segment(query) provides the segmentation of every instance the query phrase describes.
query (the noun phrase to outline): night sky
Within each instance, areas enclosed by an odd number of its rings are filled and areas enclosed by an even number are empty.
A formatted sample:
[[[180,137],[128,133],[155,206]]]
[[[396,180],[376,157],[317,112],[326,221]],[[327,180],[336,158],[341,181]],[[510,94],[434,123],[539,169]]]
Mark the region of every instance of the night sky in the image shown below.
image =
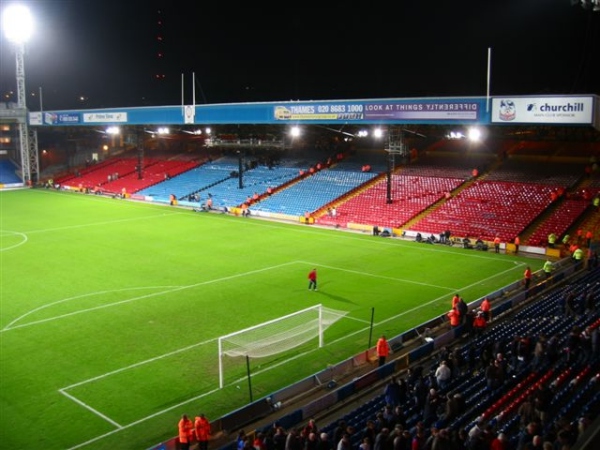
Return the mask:
[[[26,47],[25,68],[29,110],[38,110],[40,86],[44,110],[136,106],[178,105],[182,100],[182,73],[185,104],[192,104],[192,76],[196,77],[196,104],[268,101],[467,96],[486,96],[488,48],[491,48],[490,95],[600,94],[600,12],[587,11],[568,0],[402,0],[397,2],[356,5],[346,2],[302,2],[269,4],[261,2],[203,2],[151,0],[40,0],[26,1],[36,21],[36,33]],[[0,39],[0,90],[4,101],[17,99],[5,97],[7,92],[16,89],[14,51],[3,35]],[[0,0],[2,10],[9,2]]]

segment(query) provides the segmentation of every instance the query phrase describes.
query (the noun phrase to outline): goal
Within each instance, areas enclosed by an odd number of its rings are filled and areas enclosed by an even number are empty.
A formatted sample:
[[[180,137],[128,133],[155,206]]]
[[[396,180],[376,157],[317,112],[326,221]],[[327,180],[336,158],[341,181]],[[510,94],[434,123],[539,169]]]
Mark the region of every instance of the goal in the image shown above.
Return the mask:
[[[219,385],[222,389],[224,385],[224,361],[228,358],[244,357],[261,358],[284,352],[308,342],[318,337],[318,346],[322,347],[324,343],[323,333],[328,327],[345,316],[347,312],[330,309],[319,304],[294,313],[223,336],[218,338],[219,365]]]

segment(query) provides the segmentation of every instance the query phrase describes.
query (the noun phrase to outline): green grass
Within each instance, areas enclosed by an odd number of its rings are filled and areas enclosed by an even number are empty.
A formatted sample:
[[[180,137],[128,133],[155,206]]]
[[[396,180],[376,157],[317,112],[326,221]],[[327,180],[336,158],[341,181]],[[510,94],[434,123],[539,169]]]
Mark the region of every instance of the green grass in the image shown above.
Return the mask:
[[[0,440],[3,448],[39,447],[46,449],[145,449],[174,436],[182,412],[193,416],[203,411],[211,421],[247,403],[249,393],[244,382],[245,360],[226,370],[224,389],[218,390],[217,337],[320,304],[348,314],[327,330],[323,349],[313,342],[274,357],[251,360],[253,398],[259,398],[365,350],[369,344],[369,323],[374,309],[374,336],[384,333],[390,338],[447,311],[454,292],[458,292],[469,302],[522,277],[526,263],[537,271],[543,260],[382,238],[361,234],[217,214],[197,213],[182,209],[79,194],[42,190],[0,191]],[[306,275],[313,266],[319,270],[319,292],[308,292]]]

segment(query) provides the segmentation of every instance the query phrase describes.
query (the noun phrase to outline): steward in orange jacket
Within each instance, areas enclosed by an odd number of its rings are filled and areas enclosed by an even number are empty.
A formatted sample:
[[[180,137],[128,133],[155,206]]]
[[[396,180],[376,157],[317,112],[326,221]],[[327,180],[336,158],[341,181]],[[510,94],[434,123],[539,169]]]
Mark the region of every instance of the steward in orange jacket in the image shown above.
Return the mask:
[[[486,296],[480,305],[480,309],[486,321],[489,321],[491,318],[491,304],[488,298]]]
[[[476,317],[473,322],[473,327],[475,334],[476,337],[481,336],[485,330],[486,326],[487,326],[487,322],[483,314],[483,312],[479,311],[481,312],[478,312]]]
[[[180,420],[178,424],[178,436],[181,447],[179,447],[183,450],[189,450],[192,441],[194,437],[194,425],[192,421],[184,414]]]
[[[211,431],[211,427],[210,423],[203,413],[199,415],[200,416],[195,417],[194,428],[195,426],[195,436],[198,442],[199,446],[199,450],[208,450],[208,442],[210,438]]]
[[[385,365],[385,361],[390,352],[390,348],[385,336],[383,334],[379,339],[376,346],[376,350],[379,362],[379,366]]]
[[[452,308],[447,314],[447,316],[449,319],[451,327],[454,328],[460,325],[461,321],[460,314],[456,308]]]

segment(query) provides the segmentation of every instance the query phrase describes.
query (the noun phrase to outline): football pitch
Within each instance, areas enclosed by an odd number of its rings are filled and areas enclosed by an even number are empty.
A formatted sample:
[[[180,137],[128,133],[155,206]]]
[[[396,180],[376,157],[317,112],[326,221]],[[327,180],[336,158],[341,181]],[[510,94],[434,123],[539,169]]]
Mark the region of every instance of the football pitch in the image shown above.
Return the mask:
[[[544,260],[378,237],[368,234],[209,213],[105,197],[38,189],[0,192],[0,440],[3,448],[88,449],[145,449],[177,435],[177,423],[182,413],[194,416],[202,412],[212,421],[249,402],[245,358],[233,358],[225,364],[223,389],[219,389],[218,338],[319,304],[346,314],[325,331],[323,347],[317,346],[317,339],[271,357],[249,359],[252,393],[254,401],[367,349],[383,333],[390,338],[448,311],[453,293],[458,292],[469,303],[522,277],[526,265],[538,271]],[[314,267],[319,271],[318,292],[308,291],[307,273]]]

